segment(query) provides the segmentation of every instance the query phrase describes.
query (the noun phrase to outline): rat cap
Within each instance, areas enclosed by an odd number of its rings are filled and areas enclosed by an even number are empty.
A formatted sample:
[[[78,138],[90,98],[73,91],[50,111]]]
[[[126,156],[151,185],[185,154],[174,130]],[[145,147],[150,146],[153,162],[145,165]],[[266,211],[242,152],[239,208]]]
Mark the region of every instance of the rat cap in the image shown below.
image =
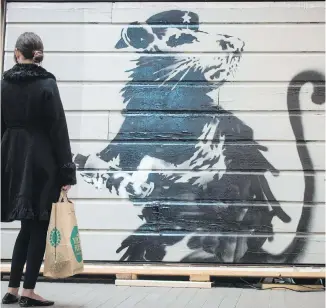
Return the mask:
[[[198,31],[199,27],[199,19],[198,15],[194,13],[189,11],[177,10],[171,10],[156,14],[152,16],[146,20],[145,25],[142,25],[138,22],[131,23],[128,27],[122,30],[121,38],[118,42],[115,47],[118,49],[127,48],[129,45],[137,49],[145,49],[150,43],[154,41],[154,34],[160,39],[164,36],[167,28],[177,28],[181,29],[188,28],[194,31]]]
[[[199,23],[199,19],[198,15],[192,12],[188,11],[174,10],[169,10],[171,11],[167,11],[159,13],[147,19],[146,23],[150,25],[157,24],[159,25],[164,24],[170,26],[168,27],[173,27],[179,25],[183,25],[181,26],[188,25],[197,26],[198,29]]]

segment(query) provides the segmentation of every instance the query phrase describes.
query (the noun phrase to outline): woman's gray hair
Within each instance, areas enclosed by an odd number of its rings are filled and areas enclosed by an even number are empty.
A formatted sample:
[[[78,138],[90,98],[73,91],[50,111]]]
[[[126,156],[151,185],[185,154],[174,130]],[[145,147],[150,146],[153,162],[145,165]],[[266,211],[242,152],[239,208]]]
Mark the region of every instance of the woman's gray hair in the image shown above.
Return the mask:
[[[42,40],[41,39],[38,35],[32,32],[26,32],[22,34],[18,37],[18,38],[15,45],[15,48],[21,52],[25,59],[31,60],[35,63],[40,63],[42,62],[44,57],[43,52],[44,49]],[[17,59],[15,59],[16,61],[17,63]]]

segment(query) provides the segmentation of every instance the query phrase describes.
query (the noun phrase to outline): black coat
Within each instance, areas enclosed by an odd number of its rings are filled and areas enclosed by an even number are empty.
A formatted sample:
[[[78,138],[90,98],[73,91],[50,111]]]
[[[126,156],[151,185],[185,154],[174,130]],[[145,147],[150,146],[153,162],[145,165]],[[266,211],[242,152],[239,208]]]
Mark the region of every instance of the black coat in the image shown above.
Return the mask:
[[[18,64],[4,73],[1,85],[1,191],[1,222],[7,222],[18,220],[30,219],[49,220],[51,211],[52,203],[57,202],[62,185],[76,185],[76,169],[73,163],[65,115],[57,86],[55,77],[43,68],[33,64]]]

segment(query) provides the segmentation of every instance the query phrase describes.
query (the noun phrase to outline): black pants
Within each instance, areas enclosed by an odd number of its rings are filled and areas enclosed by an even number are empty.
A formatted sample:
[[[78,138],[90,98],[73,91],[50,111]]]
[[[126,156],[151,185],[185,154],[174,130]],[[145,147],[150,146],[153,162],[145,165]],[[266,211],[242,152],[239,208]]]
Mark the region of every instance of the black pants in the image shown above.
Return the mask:
[[[45,251],[47,231],[49,223],[49,221],[29,220],[21,221],[21,229],[16,240],[13,252],[9,285],[10,288],[19,288],[25,263],[26,263],[26,269],[23,288],[28,289],[34,289],[36,284]]]

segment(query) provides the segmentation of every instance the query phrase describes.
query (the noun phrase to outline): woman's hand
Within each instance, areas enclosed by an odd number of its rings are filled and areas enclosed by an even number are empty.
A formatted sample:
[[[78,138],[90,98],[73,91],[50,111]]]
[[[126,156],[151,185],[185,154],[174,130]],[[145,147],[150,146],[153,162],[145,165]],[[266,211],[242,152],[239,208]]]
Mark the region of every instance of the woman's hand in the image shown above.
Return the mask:
[[[71,189],[71,185],[65,185],[67,186],[63,186],[62,189],[63,190],[67,192]]]

